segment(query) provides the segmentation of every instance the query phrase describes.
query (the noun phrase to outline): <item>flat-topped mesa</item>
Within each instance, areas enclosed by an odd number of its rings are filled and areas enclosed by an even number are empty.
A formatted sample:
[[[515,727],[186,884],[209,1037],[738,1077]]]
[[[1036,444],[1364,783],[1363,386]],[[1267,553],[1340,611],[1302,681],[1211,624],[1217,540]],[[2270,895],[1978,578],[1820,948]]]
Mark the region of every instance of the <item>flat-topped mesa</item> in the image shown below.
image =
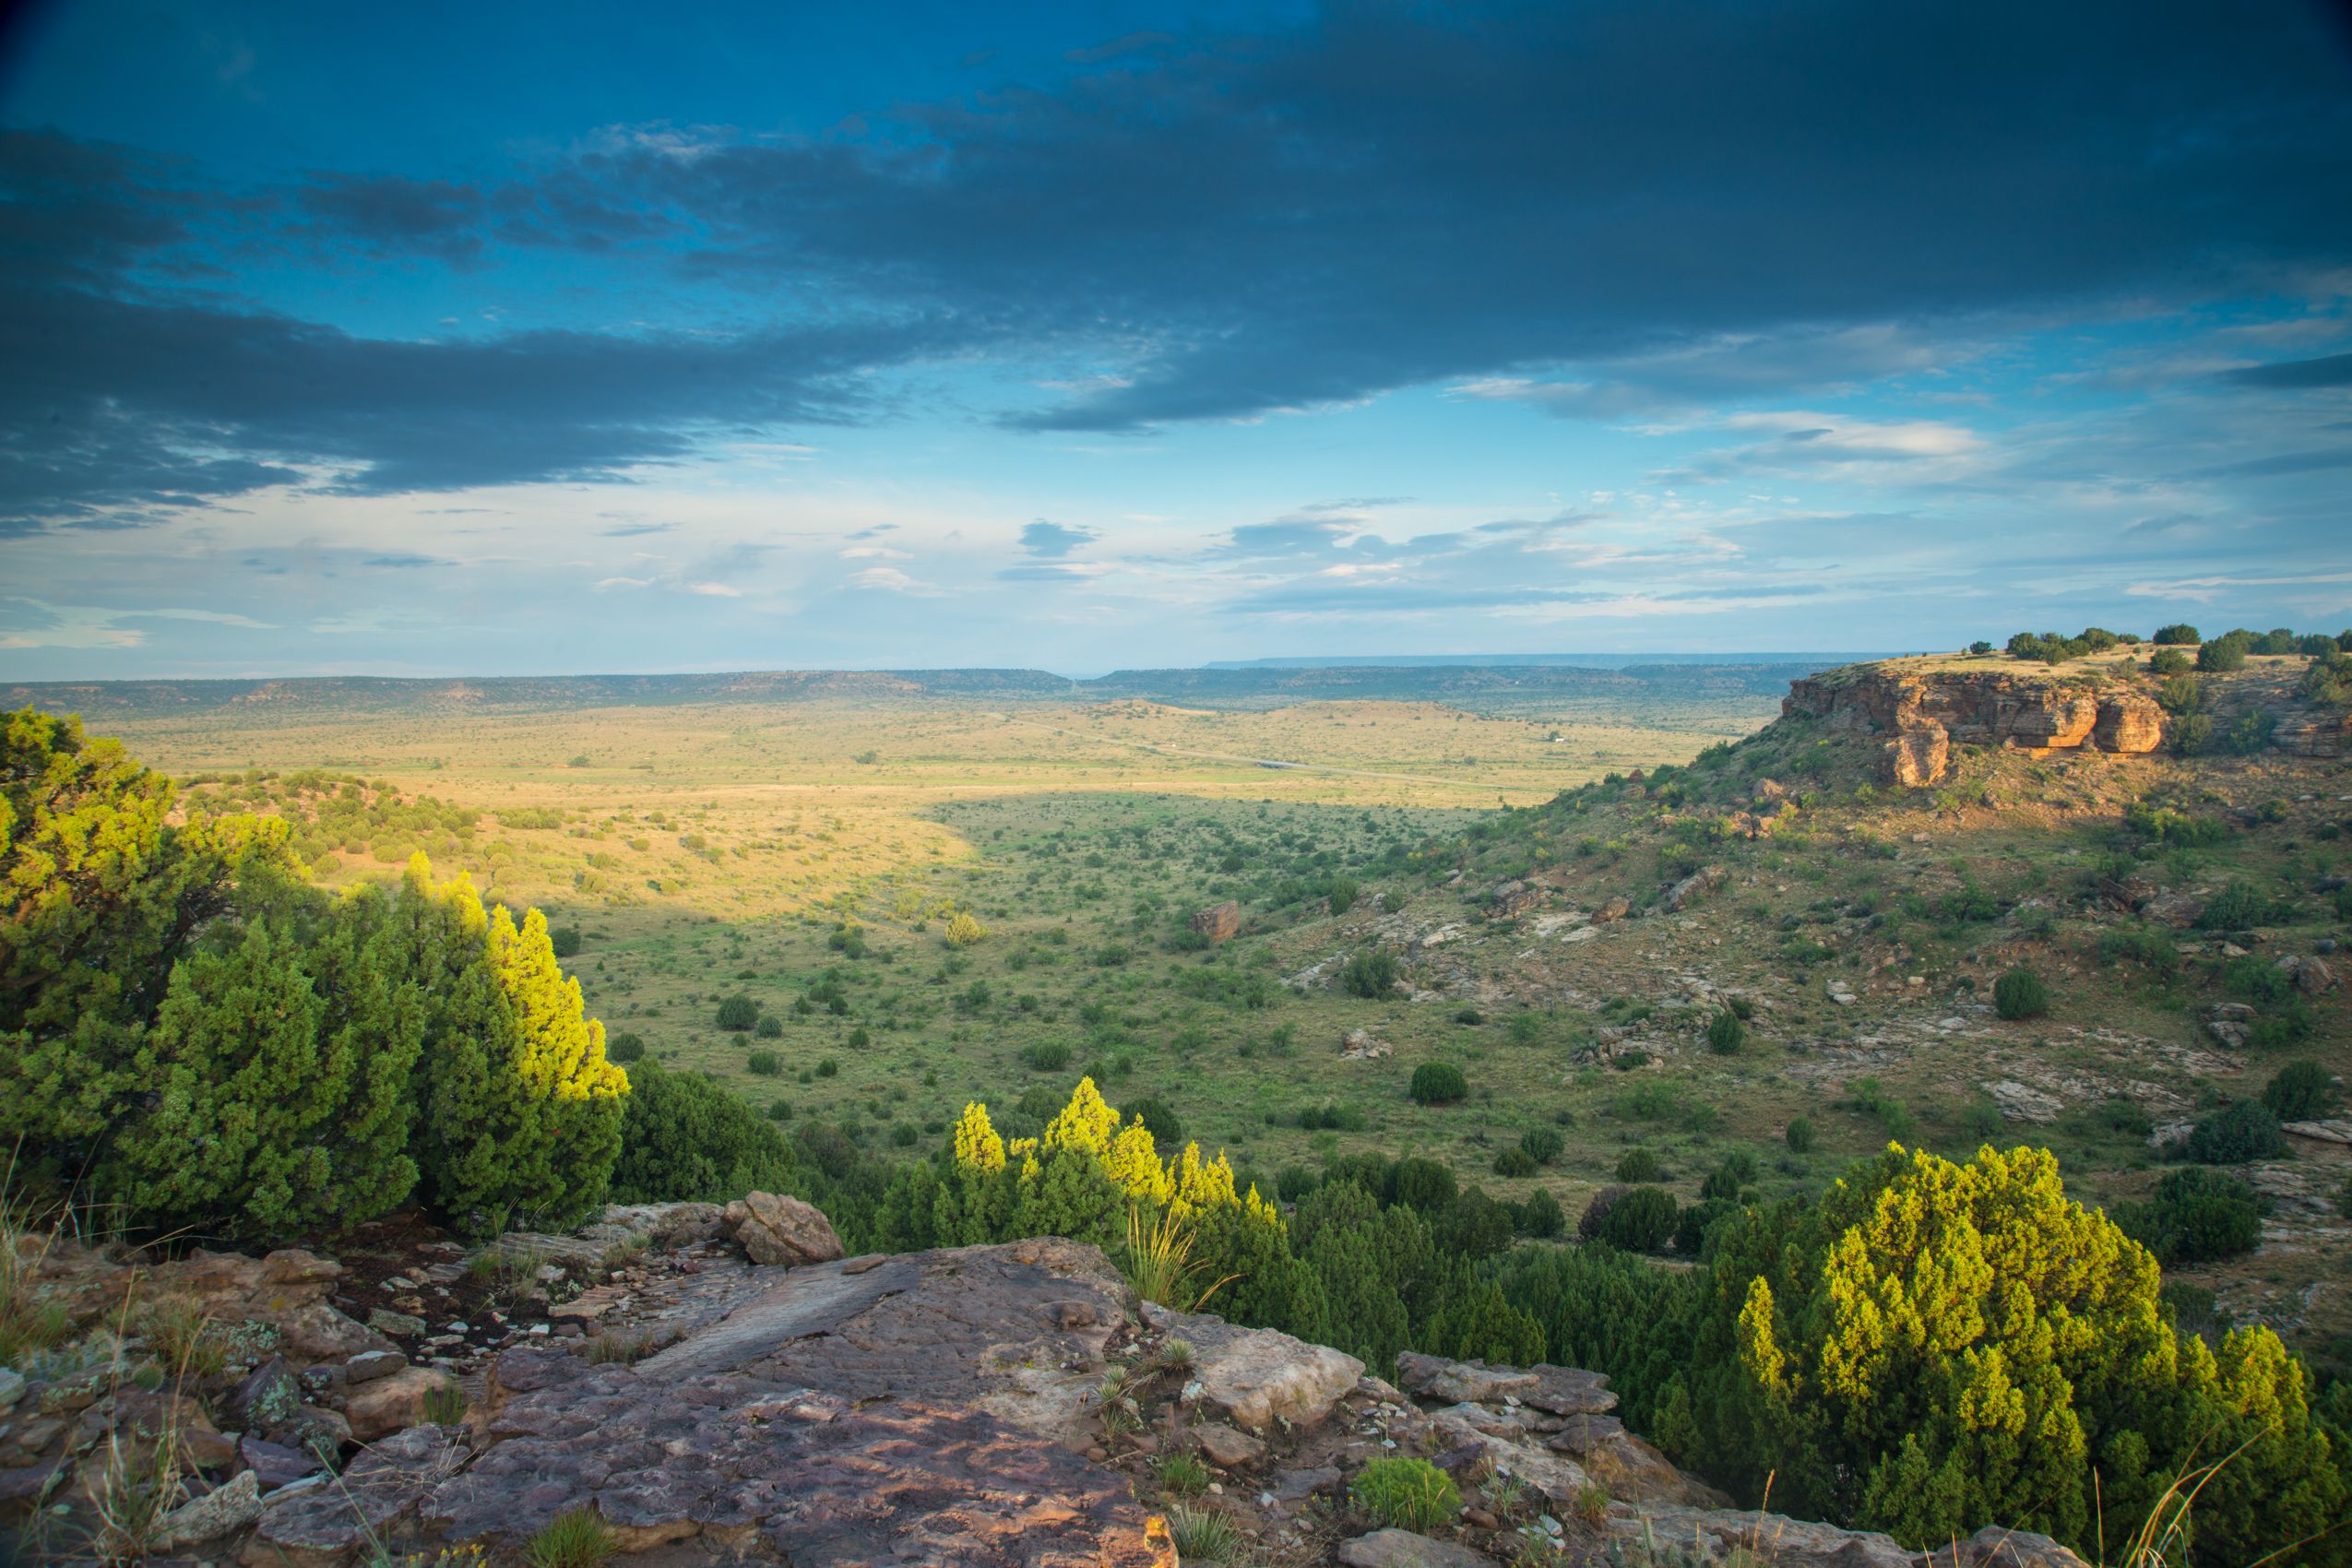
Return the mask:
[[[1879,766],[1887,782],[1911,786],[1935,784],[1946,776],[1952,746],[1999,746],[2041,754],[2059,750],[2090,750],[2122,754],[2153,753],[2165,741],[2166,715],[2156,703],[2140,692],[2002,671],[1903,671],[1888,666],[1854,666],[1794,682],[1783,704],[1783,717],[1813,719],[1838,732],[1887,735]]]

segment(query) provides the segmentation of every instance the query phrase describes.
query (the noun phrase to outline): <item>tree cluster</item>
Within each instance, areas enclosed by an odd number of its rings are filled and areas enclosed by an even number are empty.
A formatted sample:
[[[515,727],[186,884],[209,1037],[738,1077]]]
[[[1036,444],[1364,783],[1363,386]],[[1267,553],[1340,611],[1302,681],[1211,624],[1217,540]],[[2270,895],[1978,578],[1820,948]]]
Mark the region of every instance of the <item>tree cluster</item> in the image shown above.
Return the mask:
[[[466,877],[436,885],[421,853],[396,889],[365,884],[335,899],[303,882],[280,817],[175,814],[174,787],[74,720],[27,709],[6,716],[0,756],[0,1132],[18,1148],[20,1173],[118,1206],[132,1224],[243,1239],[279,1239],[340,1230],[419,1196],[463,1230],[487,1231],[520,1217],[557,1224],[600,1204],[618,1147],[628,1079],[605,1059],[603,1032],[556,961],[543,916],[485,907]]]

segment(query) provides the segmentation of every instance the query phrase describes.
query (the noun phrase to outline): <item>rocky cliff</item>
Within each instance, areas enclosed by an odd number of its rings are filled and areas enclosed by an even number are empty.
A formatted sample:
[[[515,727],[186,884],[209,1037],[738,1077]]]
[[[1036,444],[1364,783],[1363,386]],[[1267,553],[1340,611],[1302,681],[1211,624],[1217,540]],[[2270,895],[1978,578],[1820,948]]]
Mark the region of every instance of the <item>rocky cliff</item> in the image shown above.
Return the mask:
[[[1881,772],[1887,782],[1913,786],[1938,783],[1947,775],[1953,746],[1995,746],[2036,752],[2086,749],[2128,755],[2153,752],[2166,738],[2166,715],[2148,695],[2114,681],[2084,681],[2005,670],[1907,670],[1898,664],[1856,666],[1794,682],[1783,706],[1783,717],[1816,720],[1835,731],[1884,737]]]
[[[752,1261],[741,1233],[774,1228],[756,1202],[727,1215],[705,1204],[612,1211],[593,1232],[598,1253],[636,1258],[572,1304],[589,1332],[571,1340],[518,1329],[464,1381],[406,1357],[333,1305],[339,1265],[303,1252],[146,1266],[58,1245],[32,1261],[31,1289],[73,1312],[132,1299],[196,1302],[223,1335],[227,1364],[126,1377],[125,1365],[158,1347],[96,1330],[106,1355],[0,1381],[0,1508],[34,1560],[125,1552],[108,1522],[126,1513],[125,1453],[171,1452],[165,1491],[148,1499],[138,1554],[307,1568],[383,1562],[521,1561],[533,1536],[564,1515],[593,1514],[623,1562],[1082,1568],[1175,1568],[1208,1518],[1232,1532],[1222,1551],[1288,1563],[1484,1565],[1593,1559],[1661,1561],[1765,1557],[1795,1568],[2081,1568],[2073,1556],[2038,1538],[1989,1530],[1928,1558],[1881,1536],[1739,1510],[1622,1427],[1605,1380],[1588,1372],[1401,1357],[1396,1387],[1331,1348],[1137,1302],[1099,1251],[1058,1240],[789,1265]],[[1424,1534],[1384,1526],[1348,1505],[1349,1481],[1372,1459],[1423,1455],[1455,1477],[1465,1505]],[[540,1256],[563,1237],[506,1239]],[[1159,1466],[1179,1454],[1197,1463],[1182,1479]]]

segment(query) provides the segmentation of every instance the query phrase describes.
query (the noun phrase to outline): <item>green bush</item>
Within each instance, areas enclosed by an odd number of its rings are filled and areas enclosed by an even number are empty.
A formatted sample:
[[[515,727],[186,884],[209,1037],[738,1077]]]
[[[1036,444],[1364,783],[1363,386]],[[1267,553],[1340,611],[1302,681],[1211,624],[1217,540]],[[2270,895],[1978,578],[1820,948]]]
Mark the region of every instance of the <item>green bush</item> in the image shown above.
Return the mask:
[[[1394,955],[1383,948],[1356,951],[1344,967],[1340,977],[1342,987],[1348,994],[1368,999],[1384,998],[1392,993],[1401,971]]]
[[[781,1021],[771,1015],[762,1015],[754,1028],[754,1037],[765,1039],[774,1039],[781,1037],[783,1030]]]
[[[567,958],[577,955],[583,944],[583,935],[576,927],[551,928],[550,936],[551,949],[557,958]]]
[[[1538,1166],[1547,1166],[1556,1161],[1564,1151],[1564,1136],[1554,1127],[1539,1126],[1526,1130],[1520,1139],[1520,1148]]]
[[[2287,1151],[2278,1120],[2260,1100],[2239,1100],[2195,1124],[2187,1142],[2188,1158],[2204,1165],[2236,1164],[2283,1158]]]
[[[1518,1206],[1515,1218],[1516,1227],[1521,1233],[1539,1239],[1559,1237],[1565,1226],[1564,1214],[1556,1197],[1546,1188],[1538,1186],[1532,1190],[1527,1199]]]
[[[2274,921],[2276,912],[2271,901],[2251,885],[2233,881],[2208,898],[2199,915],[2196,923],[2201,929],[2227,931],[2247,929]]]
[[[778,1054],[772,1051],[760,1050],[750,1052],[746,1062],[746,1068],[752,1075],[761,1076],[776,1076],[781,1074],[781,1066]]]
[[[1072,1050],[1067,1042],[1059,1040],[1042,1040],[1033,1042],[1023,1048],[1020,1054],[1025,1063],[1032,1070],[1041,1072],[1058,1072],[1067,1067],[1072,1056]]]
[[[2214,729],[2213,719],[2209,715],[2201,712],[2183,715],[2172,725],[2171,745],[2176,754],[2182,755],[2199,755],[2208,749],[2211,743]]]
[[[2151,658],[2148,667],[2151,673],[2159,677],[2172,677],[2184,675],[2193,669],[2193,659],[2179,647],[2160,647]]]
[[[633,1032],[623,1032],[610,1038],[607,1044],[607,1059],[612,1063],[625,1064],[636,1063],[646,1055],[646,1046],[641,1037]]]
[[[1523,1149],[1515,1146],[1502,1150],[1496,1157],[1493,1163],[1494,1173],[1501,1177],[1515,1179],[1532,1176],[1538,1169],[1537,1162]]]
[[[1706,1028],[1706,1040],[1711,1051],[1718,1054],[1733,1054],[1741,1050],[1747,1038],[1746,1027],[1735,1012],[1726,1009],[1716,1014]]]
[[[1184,1143],[1182,1123],[1177,1114],[1165,1099],[1156,1097],[1142,1097],[1126,1102],[1123,1109],[1129,1119],[1140,1118],[1152,1135],[1157,1147],[1166,1155],[1181,1150]]]
[[[738,1032],[750,1031],[755,1027],[760,1014],[756,1004],[749,995],[738,994],[725,998],[719,1004],[717,1015],[717,1026],[722,1029]]]
[[[1389,1457],[1372,1460],[1359,1472],[1349,1491],[1356,1508],[1368,1518],[1384,1526],[1426,1534],[1452,1523],[1461,1511],[1462,1500],[1455,1482],[1447,1474],[1425,1459]]]
[[[1994,995],[1996,1012],[2001,1018],[2014,1021],[2041,1016],[2049,1012],[2049,999],[2047,985],[2037,972],[2026,967],[2017,967],[2004,973],[1996,980]]]
[[[1408,1092],[1411,1099],[1424,1105],[1446,1104],[1466,1099],[1468,1091],[1467,1081],[1460,1068],[1450,1063],[1428,1062],[1419,1065],[1412,1074]]]
[[[800,1174],[790,1146],[770,1123],[737,1096],[701,1075],[668,1071],[650,1061],[636,1070],[623,1124],[621,1151],[613,1170],[612,1196],[620,1203],[685,1201],[727,1202],[750,1191],[795,1192]]]
[[[2150,639],[2154,644],[2175,646],[2194,646],[2203,641],[2196,627],[2186,624],[2174,624],[2157,628]]]
[[[1344,876],[1334,876],[1327,885],[1326,898],[1329,913],[1335,916],[1345,913],[1355,906],[1360,896],[1360,887],[1355,878]]]
[[[1617,1181],[1632,1183],[1656,1182],[1665,1179],[1665,1168],[1657,1154],[1645,1147],[1637,1146],[1627,1150],[1621,1157],[1614,1169]]]
[[[1810,1152],[1815,1142],[1814,1128],[1809,1118],[1800,1115],[1791,1119],[1784,1132],[1784,1141],[1791,1151],[1800,1154]]]
[[[2275,1074],[2263,1089],[2262,1098],[2264,1107],[2281,1123],[2318,1120],[2331,1116],[2341,1096],[2332,1073],[2319,1063],[2309,1060],[2297,1060],[2287,1064]]]
[[[1622,1192],[1609,1206],[1593,1238],[1622,1252],[1650,1253],[1663,1250],[1675,1237],[1680,1207],[1670,1194],[1657,1186],[1635,1186]]]
[[[2119,1210],[2119,1223],[2166,1264],[2213,1262],[2253,1251],[2260,1244],[2263,1205],[2253,1188],[2235,1175],[2199,1166],[2167,1173],[2157,1182],[2152,1202]]]
[[[2196,667],[2200,671],[2215,672],[2233,672],[2243,669],[2247,656],[2247,645],[2232,636],[2227,636],[2201,646],[2196,656]]]

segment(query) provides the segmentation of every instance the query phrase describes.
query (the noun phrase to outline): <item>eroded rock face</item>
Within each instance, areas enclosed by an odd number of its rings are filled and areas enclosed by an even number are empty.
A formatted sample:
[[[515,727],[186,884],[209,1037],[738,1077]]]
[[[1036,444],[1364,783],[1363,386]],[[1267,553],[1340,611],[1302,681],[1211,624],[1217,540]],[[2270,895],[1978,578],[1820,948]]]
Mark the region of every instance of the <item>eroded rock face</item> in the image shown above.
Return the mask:
[[[1238,902],[1229,900],[1197,911],[1191,917],[1191,930],[1216,944],[1229,940],[1238,933],[1241,922],[1241,909]]]
[[[2126,755],[2156,751],[2165,738],[2165,715],[2148,695],[2131,690],[2095,691],[2059,680],[2013,671],[1952,671],[1910,675],[1868,667],[1794,682],[1783,706],[1784,716],[1814,719],[1839,731],[1893,736],[1882,758],[1882,772],[1890,783],[1940,783],[1945,764],[1934,760],[1936,750],[1954,744],[2005,746],[2038,750],[2093,749]]]

